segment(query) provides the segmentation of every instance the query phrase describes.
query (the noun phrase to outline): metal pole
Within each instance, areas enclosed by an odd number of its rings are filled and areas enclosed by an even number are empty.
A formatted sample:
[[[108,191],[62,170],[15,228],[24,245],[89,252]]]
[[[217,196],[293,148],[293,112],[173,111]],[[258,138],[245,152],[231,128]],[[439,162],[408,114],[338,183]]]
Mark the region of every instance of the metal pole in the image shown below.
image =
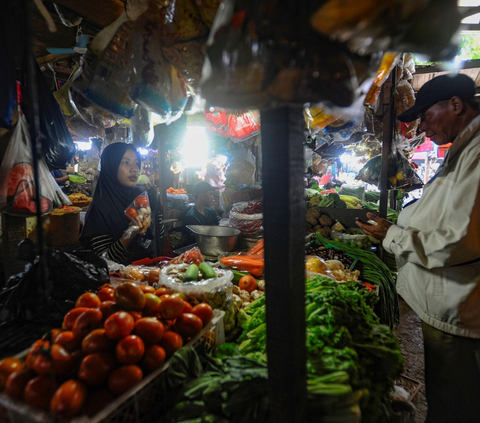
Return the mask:
[[[388,158],[391,152],[394,129],[396,121],[394,106],[394,96],[396,76],[396,69],[395,67],[385,82],[382,90],[383,120],[383,132],[382,155],[382,163],[380,183],[380,193],[379,216],[386,219],[388,208],[388,187],[389,183],[388,176]]]
[[[261,124],[263,168],[264,217],[266,279],[267,325],[267,340],[269,400],[269,421],[277,423],[300,423],[305,420],[307,400],[306,377],[305,288],[304,252],[305,240],[305,206],[303,180],[304,161],[303,154],[303,109],[285,107],[261,112]]]
[[[48,283],[48,272],[44,242],[44,233],[42,221],[40,181],[39,174],[39,162],[42,157],[41,145],[39,141],[40,129],[39,109],[38,96],[36,67],[38,66],[35,60],[33,49],[33,39],[31,9],[31,0],[22,0],[23,4],[25,21],[25,37],[26,41],[24,63],[26,67],[28,101],[25,102],[30,111],[33,121],[29,123],[29,130],[31,141],[31,145],[35,198],[37,224],[36,229],[37,242],[36,247],[36,254],[40,259],[37,278],[44,288],[45,299],[49,297],[50,287]]]

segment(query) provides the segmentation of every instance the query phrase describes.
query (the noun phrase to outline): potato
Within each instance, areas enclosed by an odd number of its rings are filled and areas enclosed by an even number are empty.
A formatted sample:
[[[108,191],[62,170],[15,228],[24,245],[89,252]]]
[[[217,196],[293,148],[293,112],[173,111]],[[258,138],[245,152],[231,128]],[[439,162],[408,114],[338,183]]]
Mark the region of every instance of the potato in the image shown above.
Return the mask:
[[[322,226],[321,225],[317,225],[313,227],[313,230],[316,232],[318,232],[321,228],[322,230]]]
[[[326,227],[326,226],[330,227],[333,223],[332,219],[328,216],[326,215],[322,215],[318,220],[318,221],[322,226]]]
[[[321,234],[322,236],[326,238],[330,238],[331,234],[331,231],[328,231],[327,228],[322,228],[317,231],[317,232]]]
[[[307,219],[306,219],[308,223],[312,226],[314,226],[318,224],[317,220],[318,219],[313,216],[308,216],[307,214]]]

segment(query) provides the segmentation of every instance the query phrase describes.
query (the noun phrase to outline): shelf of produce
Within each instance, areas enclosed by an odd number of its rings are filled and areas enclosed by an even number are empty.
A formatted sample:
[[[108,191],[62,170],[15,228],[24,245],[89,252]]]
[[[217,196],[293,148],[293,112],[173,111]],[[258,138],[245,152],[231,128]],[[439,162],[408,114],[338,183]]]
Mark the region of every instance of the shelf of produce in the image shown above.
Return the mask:
[[[146,376],[141,382],[118,398],[94,416],[90,418],[83,416],[72,419],[69,423],[147,423],[155,421],[164,405],[165,390],[163,372],[170,366],[170,359],[163,366]],[[3,394],[0,394],[0,423],[55,423],[59,421],[50,414],[37,409],[32,408],[24,403],[14,400]],[[196,347],[205,342],[208,348],[224,343],[225,338],[223,321],[225,312],[220,310],[214,310],[214,315],[211,321],[204,327],[200,333],[189,341],[186,346]],[[24,359],[29,351],[25,351],[17,355],[17,358]]]

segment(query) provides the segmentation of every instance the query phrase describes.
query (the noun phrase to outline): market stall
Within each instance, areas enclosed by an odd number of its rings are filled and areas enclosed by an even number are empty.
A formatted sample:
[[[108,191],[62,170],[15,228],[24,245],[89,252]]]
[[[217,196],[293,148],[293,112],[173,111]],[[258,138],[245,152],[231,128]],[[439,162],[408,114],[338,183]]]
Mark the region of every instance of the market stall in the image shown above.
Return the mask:
[[[364,235],[352,232],[354,222],[372,208],[365,191],[328,191],[327,180],[305,189],[305,145],[313,142],[304,136],[304,102],[316,103],[326,116],[322,138],[358,146],[357,133],[363,131],[363,123],[339,123],[335,114],[353,104],[355,118],[377,115],[371,122],[372,134],[382,146],[382,155],[371,157],[363,170],[364,178],[379,187],[379,213],[387,214],[387,190],[403,187],[398,181],[413,182],[412,169],[400,150],[391,147],[395,123],[393,90],[409,81],[406,55],[385,56],[381,65],[377,53],[393,46],[387,30],[392,16],[385,21],[369,16],[362,31],[346,31],[364,13],[354,8],[349,12],[339,3],[312,10],[286,4],[284,9],[227,1],[216,15],[218,3],[184,1],[176,8],[175,1],[154,10],[154,2],[129,2],[108,21],[81,56],[82,73],[72,72],[71,87],[64,90],[70,106],[77,108],[69,129],[87,124],[107,140],[110,127],[120,142],[130,139],[137,148],[146,148],[144,174],[158,183],[166,210],[182,212],[190,205],[189,186],[208,177],[200,163],[199,144],[205,144],[205,130],[186,122],[184,130],[191,135],[179,160],[175,148],[169,150],[161,129],[177,123],[186,110],[187,98],[200,93],[206,102],[200,114],[212,133],[230,141],[224,184],[219,191],[219,204],[227,215],[217,234],[196,231],[196,245],[176,257],[155,257],[125,266],[82,252],[45,251],[43,225],[37,225],[36,247],[25,255],[34,264],[11,280],[0,295],[0,302],[5,309],[6,357],[0,363],[0,405],[4,421],[70,419],[87,415],[93,421],[152,421],[152,416],[176,423],[194,418],[209,421],[314,421],[383,422],[392,417],[390,394],[402,368],[402,357],[392,329],[398,318],[398,306],[393,276]],[[81,191],[46,199],[65,199],[64,209],[41,200],[48,176],[40,177],[44,163],[37,151],[39,123],[36,118],[30,122],[32,181],[27,204],[39,223],[45,211],[78,224],[80,212],[68,203],[86,206],[90,197]],[[434,43],[399,32],[394,48],[445,57],[454,28],[449,26],[444,38]],[[33,116],[39,115],[33,58],[29,64],[27,80]],[[124,211],[132,221],[149,219],[149,204],[135,204]],[[173,174],[183,159],[186,171],[169,185],[164,178],[168,160]],[[314,146],[317,175],[337,163],[321,163],[325,151]],[[218,245],[223,237],[238,238],[212,254],[201,236]],[[361,84],[373,77],[380,64],[369,103]],[[83,157],[85,178],[96,157]],[[451,21],[452,10],[445,7],[440,18]],[[370,6],[387,12],[388,6],[372,1]],[[278,36],[278,27],[287,35],[288,43]],[[157,153],[149,149],[156,134]],[[374,43],[360,47],[374,33]],[[398,74],[401,59],[406,80]],[[29,49],[34,35],[27,31]],[[21,139],[29,138],[25,125]],[[425,11],[436,10],[432,1]],[[2,210],[13,211],[9,202]],[[371,110],[365,114],[364,101]]]

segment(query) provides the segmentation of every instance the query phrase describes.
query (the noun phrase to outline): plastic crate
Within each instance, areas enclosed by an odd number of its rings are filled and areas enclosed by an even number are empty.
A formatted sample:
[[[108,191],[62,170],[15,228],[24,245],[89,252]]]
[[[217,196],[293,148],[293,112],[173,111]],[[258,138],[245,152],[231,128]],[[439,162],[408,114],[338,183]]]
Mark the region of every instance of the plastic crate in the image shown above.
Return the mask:
[[[165,392],[163,373],[168,367],[171,361],[167,361],[163,366],[145,377],[140,383],[119,397],[96,415],[90,418],[83,416],[72,419],[69,423],[149,423],[157,420],[158,416],[164,405]],[[0,423],[55,423],[61,421],[50,414],[30,407],[24,403],[14,400],[3,394],[0,394]],[[220,310],[214,310],[213,320],[195,337],[185,345],[195,347],[205,342],[207,349],[224,343],[225,338],[223,321],[225,312]],[[27,350],[16,356],[23,359],[26,355]]]

